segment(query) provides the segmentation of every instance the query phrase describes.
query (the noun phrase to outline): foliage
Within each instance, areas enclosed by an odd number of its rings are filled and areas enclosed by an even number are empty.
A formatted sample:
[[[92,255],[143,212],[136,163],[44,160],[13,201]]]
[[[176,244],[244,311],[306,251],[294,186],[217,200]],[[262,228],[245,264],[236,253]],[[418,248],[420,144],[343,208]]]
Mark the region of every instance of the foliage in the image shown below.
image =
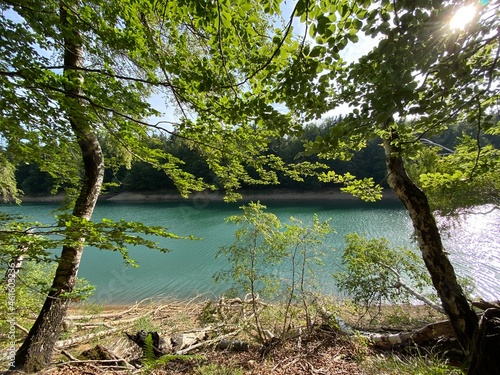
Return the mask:
[[[19,196],[20,191],[18,189],[16,180],[15,175],[15,166],[6,158],[4,152],[0,151],[0,194],[4,202],[11,198]]]
[[[143,370],[148,374],[151,370],[159,368],[172,361],[179,361],[200,360],[205,358],[200,355],[188,355],[166,354],[156,359],[153,349],[153,339],[151,333],[148,333],[144,340],[143,357],[142,361],[144,365]]]
[[[300,190],[306,190],[323,188],[333,183],[340,188],[345,181],[343,190],[349,193],[349,185],[352,189],[361,183],[352,177],[355,176],[361,181],[375,181],[382,186],[386,185],[386,169],[384,153],[380,146],[380,139],[375,139],[368,142],[365,148],[354,154],[350,160],[326,160],[321,162],[336,174],[319,173],[320,181],[316,175],[304,176],[302,181],[293,178],[281,171],[277,171],[280,188],[290,188]],[[171,180],[160,170],[143,161],[132,161],[130,169],[122,168],[114,172],[111,167],[106,170],[105,181],[112,192],[162,190],[176,188]],[[280,158],[287,164],[308,162],[314,164],[320,160],[316,154],[306,154],[304,145],[314,142],[317,137],[327,135],[331,127],[340,122],[341,118],[328,118],[320,123],[307,124],[300,136],[274,138],[270,141],[268,153],[272,153]],[[439,144],[435,153],[433,147],[425,147],[413,158],[408,166],[417,181],[423,173],[433,172],[439,159],[448,151],[457,147],[457,139],[461,138],[462,133],[474,134],[474,127],[466,124],[460,124],[451,126],[440,135],[426,139],[428,144]],[[213,182],[219,190],[223,188],[214,178],[213,172],[209,168],[202,154],[190,149],[184,140],[174,137],[158,137],[153,134],[152,139],[158,140],[153,147],[158,147],[184,161],[186,171],[201,178],[206,182]],[[47,173],[41,172],[36,164],[21,164],[16,171],[16,179],[21,190],[27,195],[50,194],[52,190],[53,180]],[[242,183],[242,190],[247,188],[256,189],[270,187],[265,185],[251,185]],[[481,138],[482,143],[498,146],[494,139]],[[431,152],[437,156],[426,160],[425,154]],[[430,189],[421,184],[433,201]],[[376,190],[367,190],[373,197]],[[445,202],[435,204],[443,208]],[[459,195],[460,191],[454,191],[453,196]]]
[[[398,144],[405,159],[418,157],[432,142],[427,141],[441,135],[451,127],[464,122],[475,129],[472,141],[463,136],[463,142],[451,156],[441,151],[436,171],[429,171],[420,182],[433,200],[435,208],[450,212],[454,208],[487,202],[496,203],[499,160],[495,150],[498,146],[499,50],[498,25],[500,7],[497,2],[483,2],[475,6],[476,16],[462,29],[453,30],[449,25],[450,18],[468,1],[390,2],[355,2],[344,1],[298,2],[296,15],[305,24],[309,39],[304,36],[302,47],[291,57],[287,69],[276,75],[276,95],[305,120],[319,118],[333,110],[348,107],[349,111],[343,120],[313,141],[306,143],[306,151],[324,158],[349,159],[372,139],[389,137],[390,131],[396,130],[400,138]],[[359,48],[359,58],[350,59],[346,57],[356,49],[356,44],[374,45],[365,49]],[[496,135],[497,141],[491,147],[478,140]],[[468,197],[473,190],[477,199],[459,199]],[[457,194],[458,198],[447,202],[450,194]],[[386,128],[390,122],[393,130]]]
[[[266,342],[264,326],[270,327],[282,337],[287,335],[292,318],[300,313],[304,315],[308,331],[312,329],[311,306],[315,300],[314,289],[314,266],[321,264],[323,252],[320,248],[323,238],[332,231],[329,221],[321,222],[315,215],[311,224],[307,226],[300,221],[292,218],[292,223],[283,225],[274,214],[264,212],[266,207],[257,202],[242,206],[243,215],[229,217],[226,221],[240,225],[235,234],[235,241],[229,246],[219,249],[218,256],[225,256],[231,267],[216,274],[215,281],[224,280],[233,284],[232,293],[238,295],[248,293],[255,321],[254,327],[261,341]],[[285,302],[284,311],[275,314],[263,309],[258,301],[259,296],[274,300],[281,297]]]
[[[405,161],[416,155],[425,147],[423,140],[431,136],[440,134],[452,124],[467,122],[475,125],[479,139],[481,134],[498,134],[498,100],[500,96],[500,37],[500,4],[496,2],[482,2],[476,5],[472,20],[458,29],[450,28],[450,19],[460,8],[470,4],[467,0],[450,2],[437,1],[328,1],[298,3],[297,14],[305,24],[312,40],[308,44],[306,36],[297,54],[291,57],[288,68],[276,75],[276,93],[287,105],[306,120],[318,119],[330,111],[348,108],[349,113],[339,125],[332,128],[329,134],[308,145],[308,150],[325,158],[347,159],[365,146],[367,141],[379,137],[386,153],[387,177],[410,214],[423,258],[458,340],[471,360],[472,352],[467,350],[474,340],[478,319],[461,289],[453,268],[442,246],[441,235],[429,206],[427,197],[406,174]],[[475,163],[462,156],[453,170],[445,172],[454,177],[457,166],[467,166],[467,171],[458,171],[466,176],[474,176],[473,181],[481,181],[481,173],[498,175],[500,158],[489,159],[488,152],[482,152],[481,143],[475,142]],[[345,52],[353,52],[355,43],[367,40],[372,37],[372,47],[347,60]],[[447,177],[439,182],[447,183]]]
[[[44,302],[47,294],[51,287],[51,282],[55,272],[56,263],[37,263],[33,261],[24,261],[22,267],[17,274],[15,284],[15,312],[16,322],[25,328],[29,329],[33,323]],[[68,297],[75,302],[84,301],[93,294],[95,287],[83,278],[79,278],[75,288]],[[2,285],[0,292],[0,311],[3,316],[8,316],[9,308],[7,302],[9,297],[7,289]],[[5,275],[12,259],[2,253],[0,267],[0,274]],[[2,326],[6,323],[2,320]]]
[[[176,239],[194,239],[194,237],[180,237],[169,232],[167,228],[160,226],[148,226],[138,222],[129,222],[122,220],[117,222],[104,218],[99,222],[88,221],[65,213],[56,214],[57,223],[47,224],[18,220],[21,218],[9,218],[0,232],[0,242],[4,248],[3,254],[13,257],[22,255],[32,260],[52,262],[53,258],[52,250],[65,245],[72,245],[77,244],[82,235],[86,236],[86,244],[103,250],[116,251],[121,253],[125,262],[136,267],[136,262],[128,256],[128,246],[142,246],[164,252],[170,251],[158,245],[154,238],[158,237]]]
[[[219,272],[216,276],[216,281],[220,280],[231,281],[234,285],[232,294],[249,293],[254,297],[260,294],[264,297],[274,296],[279,287],[279,276],[276,271],[276,267],[283,261],[287,253],[284,237],[280,230],[282,226],[276,215],[264,212],[266,206],[251,202],[246,206],[242,206],[243,214],[225,219],[229,223],[233,223],[239,226],[235,233],[235,240],[230,246],[222,247],[216,256],[226,256],[231,266],[231,270]]]
[[[362,364],[362,368],[368,371],[385,375],[463,375],[464,371],[451,365],[444,359],[440,358],[435,354],[419,352],[413,355],[403,357],[395,354],[384,355],[378,356],[372,359],[366,359]]]
[[[61,26],[57,2],[47,0],[41,4],[2,2],[0,50],[2,54],[0,86],[5,95],[0,103],[3,113],[0,129],[5,138],[5,151],[11,158],[13,164],[33,162],[54,179],[54,189],[64,185],[66,190],[79,184],[79,155],[66,117],[59,115],[72,107],[66,97],[69,75],[78,76],[82,92],[78,98],[88,110],[81,113],[97,135],[106,154],[107,167],[116,172],[122,167],[130,168],[133,161],[146,163],[167,176],[184,197],[193,191],[211,188],[218,184],[230,192],[245,183],[276,183],[276,169],[293,173],[296,167],[285,167],[275,158],[263,157],[270,136],[286,125],[296,129],[290,118],[270,105],[270,100],[259,82],[285,63],[277,59],[270,65],[270,56],[284,59],[295,50],[289,27],[282,31],[273,27],[273,22],[279,22],[279,1],[264,1],[250,7],[245,1],[226,3],[171,2],[163,3],[142,0],[124,5],[120,2],[90,2],[72,5],[72,29],[77,30],[86,53],[82,68],[66,76],[60,73],[67,68],[61,58],[61,48],[65,34],[73,32]],[[151,136],[161,134],[171,135],[206,160],[213,177],[210,182],[197,177],[178,153],[152,146]],[[149,117],[163,115],[150,104],[149,97],[153,94],[164,98],[177,112],[170,121],[148,122]],[[252,168],[258,176],[250,176],[244,169]],[[274,129],[263,130],[262,125],[268,125]],[[313,170],[315,166],[307,165],[307,171]],[[44,10],[40,13],[34,5]]]
[[[385,303],[408,303],[414,295],[410,294],[402,285],[407,283],[404,279],[409,280],[413,289],[423,294],[426,288],[431,286],[430,279],[425,269],[423,262],[416,253],[406,248],[392,248],[386,238],[367,239],[358,234],[347,234],[346,239],[346,247],[342,259],[343,270],[333,275],[339,289],[353,299],[355,303],[359,303],[367,308],[374,305]]]
[[[30,233],[21,225],[13,224],[1,233],[1,241],[10,246],[12,254],[22,247],[26,259],[47,260],[51,258],[50,250],[62,245],[60,276],[54,278],[52,294],[59,296],[60,290],[71,290],[84,244],[121,252],[126,262],[133,264],[126,250],[129,245],[141,245],[161,250],[150,236],[175,238],[164,228],[123,221],[116,223],[106,219],[96,223],[90,221],[101,187],[104,167],[116,174],[121,168],[131,168],[133,161],[146,163],[165,174],[184,198],[193,192],[220,186],[228,192],[227,199],[239,197],[234,191],[244,184],[272,184],[277,182],[277,169],[298,180],[323,166],[306,163],[287,166],[276,156],[263,154],[270,138],[293,119],[274,108],[258,82],[282,63],[269,64],[269,56],[274,56],[283,42],[291,40],[290,27],[285,33],[273,31],[273,18],[279,10],[279,3],[272,0],[250,6],[245,2],[213,2],[183,1],[163,2],[140,0],[131,2],[113,1],[13,1],[0,1],[0,117],[1,155],[7,162],[3,163],[1,193],[19,196],[12,178],[14,165],[36,164],[41,172],[48,174],[52,192],[63,190],[67,197],[66,208],[73,209],[72,214],[60,214],[55,225],[46,226],[34,225]],[[169,134],[184,141],[187,148],[203,156],[213,178],[208,182],[185,168],[186,162],[167,150],[158,147],[152,135]],[[178,112],[175,120],[154,122],[151,118],[162,114],[150,103],[150,96],[158,94]],[[33,330],[33,336],[43,333],[56,336],[60,323],[42,316],[39,325],[54,327]],[[21,366],[31,356],[23,354],[42,342],[40,337],[25,341],[19,352]],[[56,309],[59,320],[64,314],[66,298],[50,298],[46,309]],[[34,351],[44,353],[27,368],[38,371],[52,349],[49,344]],[[263,129],[264,124],[271,124],[272,129]],[[250,167],[255,175],[247,173]]]
[[[148,333],[144,340],[143,356],[143,360],[147,363],[151,363],[155,361],[156,357],[154,353],[153,346],[153,338],[151,333]]]
[[[300,190],[315,189],[331,185],[329,182],[320,182],[316,173],[306,174],[309,165],[314,165],[320,161],[317,155],[306,155],[303,143],[314,141],[318,135],[327,134],[329,130],[340,119],[326,119],[320,124],[311,123],[305,126],[303,131],[299,136],[270,138],[269,149],[266,153],[274,155],[281,159],[286,165],[301,163],[304,167],[302,175],[278,170],[276,172],[280,187],[292,188]],[[122,167],[115,171],[109,166],[106,171],[105,184],[116,184],[109,189],[113,192],[175,189],[175,185],[164,172],[144,161],[131,161],[130,170]],[[348,161],[328,160],[321,162],[330,169],[335,170],[340,177],[348,171],[360,179],[370,178],[383,184],[385,176],[385,164],[383,152],[379,146],[380,141],[375,140],[368,143],[366,147]],[[152,142],[151,147],[158,148],[184,162],[184,170],[203,179],[207,183],[211,183],[218,189],[225,188],[215,177],[205,160],[204,154],[190,148],[187,141],[176,136],[166,137],[151,134]],[[23,164],[18,166],[16,173],[16,178],[23,192],[28,195],[51,194],[53,181],[50,175],[41,171],[36,164]],[[269,188],[269,185],[242,183],[241,189]],[[255,178],[259,177],[249,165],[244,169]],[[350,179],[345,182],[354,184]],[[342,187],[341,180],[337,186]]]
[[[330,220],[320,222],[318,216],[314,215],[312,223],[306,227],[302,221],[292,218],[292,224],[286,224],[284,233],[287,242],[289,263],[286,268],[282,283],[285,289],[284,293],[285,307],[283,319],[282,336],[286,335],[291,318],[291,310],[298,305],[301,313],[305,315],[306,327],[308,332],[311,333],[313,328],[313,320],[311,316],[311,311],[313,302],[316,298],[314,291],[316,289],[315,274],[315,270],[319,266],[323,265],[323,258],[325,253],[321,246],[325,237],[334,231],[330,224]]]
[[[465,209],[484,204],[492,204],[499,207],[500,201],[500,185],[497,164],[500,157],[500,150],[489,144],[478,145],[477,140],[465,135],[457,146],[453,153],[434,156],[435,161],[430,169],[420,168],[419,182],[436,208],[444,215],[456,214],[459,209]]]

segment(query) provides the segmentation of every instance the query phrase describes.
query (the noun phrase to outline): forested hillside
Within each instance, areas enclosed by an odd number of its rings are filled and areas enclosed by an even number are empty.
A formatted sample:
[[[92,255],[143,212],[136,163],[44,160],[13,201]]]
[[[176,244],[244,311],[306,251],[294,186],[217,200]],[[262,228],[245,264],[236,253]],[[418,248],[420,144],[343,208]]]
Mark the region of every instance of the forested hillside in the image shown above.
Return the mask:
[[[380,139],[367,140],[367,147],[354,155],[349,161],[331,160],[322,159],[317,154],[309,155],[304,152],[304,143],[315,140],[319,136],[323,137],[328,134],[332,127],[341,122],[342,118],[329,118],[320,123],[312,123],[305,126],[301,137],[286,137],[273,140],[269,152],[278,156],[287,163],[292,163],[300,161],[319,162],[326,164],[330,169],[340,174],[349,172],[359,178],[371,177],[377,183],[387,187],[385,161]],[[153,191],[175,189],[174,184],[163,171],[156,169],[149,163],[139,161],[132,164],[130,168],[121,167],[116,170],[110,168],[106,169],[105,181],[110,192],[122,192]],[[185,162],[184,169],[196,176],[201,177],[208,183],[214,183],[221,188],[201,154],[194,149],[181,137],[159,134],[150,140],[150,148],[157,148],[176,157]],[[54,186],[53,180],[49,174],[41,171],[36,164],[23,164],[18,166],[16,176],[20,189],[27,195],[46,195],[64,188]],[[474,128],[462,123],[435,137],[422,138],[422,142],[440,147],[445,153],[456,146],[458,137],[465,133],[474,136]],[[297,190],[320,189],[331,185],[319,181],[317,177],[306,177],[304,182],[295,181],[281,173],[279,187]],[[492,143],[496,148],[500,146],[500,137],[482,137],[482,144]],[[245,188],[257,189],[270,186],[256,185],[246,185]],[[117,155],[112,155],[112,150],[105,150],[109,159]]]

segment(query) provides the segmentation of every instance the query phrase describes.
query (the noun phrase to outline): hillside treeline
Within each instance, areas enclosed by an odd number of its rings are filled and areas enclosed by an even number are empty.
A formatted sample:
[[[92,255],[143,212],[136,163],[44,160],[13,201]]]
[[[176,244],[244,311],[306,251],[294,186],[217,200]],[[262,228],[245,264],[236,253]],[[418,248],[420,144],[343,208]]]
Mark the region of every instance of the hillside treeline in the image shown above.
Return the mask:
[[[325,164],[332,170],[340,174],[348,172],[359,178],[371,177],[377,183],[387,187],[384,152],[379,139],[369,140],[365,148],[354,155],[349,161],[319,159],[318,155],[307,155],[304,150],[304,143],[326,135],[342,119],[338,118],[330,118],[319,124],[312,124],[306,125],[300,138],[290,137],[272,140],[269,152],[278,156],[287,163],[294,163],[306,161],[313,163],[318,162]],[[145,162],[135,160],[129,169],[122,167],[117,170],[107,169],[105,179],[109,191],[113,193],[123,192],[152,191],[175,189],[174,184],[164,172]],[[201,177],[207,182],[218,185],[204,158],[182,138],[174,135],[167,136],[160,134],[152,137],[151,142],[151,148],[160,148],[185,162],[184,169],[197,177]],[[41,171],[37,164],[23,164],[18,166],[16,176],[19,188],[27,195],[46,195],[52,192],[54,184],[53,178],[47,173]],[[449,129],[438,137],[422,138],[422,143],[438,145],[446,152],[453,149],[456,145],[458,137],[463,133],[474,135],[474,128],[461,124]],[[281,174],[279,187],[297,190],[317,190],[328,186],[314,177],[306,177],[304,182],[299,182]],[[496,143],[500,147],[500,140],[492,138],[486,139],[481,142],[490,143]],[[269,188],[269,186],[244,185],[243,188],[255,189],[264,188]]]

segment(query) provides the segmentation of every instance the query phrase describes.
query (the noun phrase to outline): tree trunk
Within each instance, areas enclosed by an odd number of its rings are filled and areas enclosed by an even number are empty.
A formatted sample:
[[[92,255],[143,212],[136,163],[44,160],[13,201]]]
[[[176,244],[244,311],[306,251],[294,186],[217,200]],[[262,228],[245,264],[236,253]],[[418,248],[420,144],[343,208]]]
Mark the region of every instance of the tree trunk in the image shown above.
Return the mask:
[[[437,292],[457,338],[467,357],[471,358],[472,341],[478,325],[478,318],[469,304],[457,280],[454,269],[444,250],[439,230],[435,219],[432,213],[425,193],[416,186],[407,174],[398,144],[399,138],[397,131],[393,130],[388,137],[383,140],[386,157],[389,183],[405,206],[411,218],[422,257],[429,272],[434,286]],[[393,119],[389,119],[387,126],[389,126]]]
[[[83,45],[79,31],[75,29],[76,19],[74,9],[70,9],[66,2],[60,2],[60,13],[61,31],[64,38],[64,74],[72,83],[66,87],[66,114],[81,151],[84,169],[82,185],[72,213],[76,217],[90,220],[101,188],[104,172],[104,161],[102,151],[98,139],[87,118],[85,104],[81,99],[82,93],[81,85],[83,80],[75,68],[83,67]],[[51,362],[52,353],[62,327],[63,320],[67,311],[69,300],[64,294],[72,291],[75,284],[85,239],[81,237],[76,245],[64,245],[51,290],[36,321],[15,357],[15,368],[30,372],[40,371]]]
[[[479,328],[476,332],[472,354],[471,364],[469,368],[468,375],[500,375],[499,357],[500,339],[500,309],[496,308],[489,308],[484,313],[479,324]]]

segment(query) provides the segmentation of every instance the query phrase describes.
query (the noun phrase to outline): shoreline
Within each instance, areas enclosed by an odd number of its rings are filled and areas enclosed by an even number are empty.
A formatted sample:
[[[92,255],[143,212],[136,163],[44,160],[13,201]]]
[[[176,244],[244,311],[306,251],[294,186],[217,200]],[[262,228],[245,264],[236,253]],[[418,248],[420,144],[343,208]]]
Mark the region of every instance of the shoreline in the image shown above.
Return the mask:
[[[339,189],[327,189],[306,191],[283,189],[265,189],[261,190],[247,190],[241,191],[242,198],[237,201],[274,201],[278,202],[307,200],[340,201],[350,200],[355,201],[360,199],[349,194],[341,192]],[[182,198],[178,192],[174,190],[157,192],[153,191],[129,192],[102,194],[99,198],[99,202],[185,202],[189,201],[200,202],[224,202],[224,193],[207,191],[193,193],[187,198]],[[54,194],[56,195],[42,196],[25,196],[21,198],[21,203],[59,203],[64,201],[64,193]],[[390,189],[384,189],[382,200],[397,200],[395,193]]]
[[[162,298],[149,297],[142,300],[138,300],[134,302],[122,303],[111,303],[95,301],[83,301],[71,304],[68,308],[68,315],[79,311],[91,309],[96,306],[100,308],[102,313],[118,312],[150,305],[190,306],[197,305],[201,305],[219,300],[225,297],[221,296],[214,298],[203,298],[203,296],[195,297],[182,299],[180,298],[170,298],[160,297]],[[420,301],[414,301],[410,303],[384,303],[380,305],[384,308],[391,308],[400,307],[409,309],[432,308]],[[322,297],[329,298],[334,302],[339,305],[345,304],[347,300],[351,304],[351,299],[347,297],[322,295]],[[281,302],[272,302],[278,304]]]

